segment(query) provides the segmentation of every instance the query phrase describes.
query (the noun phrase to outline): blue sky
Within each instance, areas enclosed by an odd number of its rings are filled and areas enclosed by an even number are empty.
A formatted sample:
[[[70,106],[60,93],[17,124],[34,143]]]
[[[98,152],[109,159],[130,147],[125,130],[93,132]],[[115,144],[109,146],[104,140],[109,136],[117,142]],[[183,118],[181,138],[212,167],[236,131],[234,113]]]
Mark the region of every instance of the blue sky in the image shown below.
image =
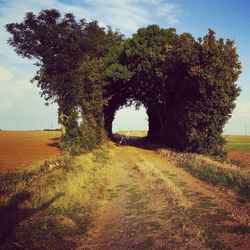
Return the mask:
[[[63,13],[68,12],[74,13],[77,18],[96,19],[104,26],[109,25],[113,28],[117,28],[128,37],[140,27],[150,24],[157,24],[163,27],[175,27],[178,33],[189,32],[196,38],[203,36],[207,33],[208,28],[215,30],[218,37],[235,39],[236,46],[242,63],[242,73],[237,83],[242,90],[232,117],[223,131],[227,134],[244,134],[246,125],[250,133],[250,34],[249,30],[250,20],[250,0],[244,0],[121,0],[45,0],[41,1],[27,0],[0,0],[0,89],[0,128],[13,130],[26,129],[42,129],[57,125],[57,109],[56,105],[45,106],[37,88],[29,82],[36,70],[32,61],[18,57],[13,50],[6,42],[8,36],[2,25],[11,22],[21,21],[26,11],[32,11],[36,13],[45,8],[56,8]],[[125,129],[143,129],[147,128],[145,110],[135,111],[131,108],[118,111],[114,125],[114,130]]]

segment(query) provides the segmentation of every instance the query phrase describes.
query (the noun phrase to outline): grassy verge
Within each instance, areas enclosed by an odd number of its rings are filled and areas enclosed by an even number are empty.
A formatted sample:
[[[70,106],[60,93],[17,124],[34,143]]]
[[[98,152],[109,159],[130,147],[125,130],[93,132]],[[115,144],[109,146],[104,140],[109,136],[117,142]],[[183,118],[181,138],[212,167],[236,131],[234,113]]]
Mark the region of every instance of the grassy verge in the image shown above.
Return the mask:
[[[103,149],[99,149],[76,158],[61,157],[50,162],[46,162],[40,166],[26,171],[5,174],[0,176],[0,210],[1,214],[0,225],[0,239],[3,249],[14,249],[18,248],[35,249],[61,249],[62,245],[66,249],[70,249],[74,248],[74,242],[69,240],[70,236],[86,233],[88,229],[91,225],[92,219],[102,200],[107,182],[107,177],[109,168],[107,168],[109,156],[107,152]]]
[[[139,158],[138,158],[134,167],[145,179],[149,184],[151,189],[159,190],[162,191],[167,192],[172,199],[173,202],[179,205],[181,205],[181,207],[188,207],[188,204],[186,200],[185,200],[181,191],[174,183],[172,183],[170,179],[165,177],[162,172],[141,157]]]
[[[153,220],[148,222],[145,218],[141,223],[143,231],[150,230],[157,232],[162,231],[163,234],[170,234],[169,243],[169,248],[184,249],[204,249],[205,241],[205,232],[190,220],[189,211],[192,209],[191,204],[188,200],[183,191],[176,183],[176,182],[167,176],[144,158],[137,155],[134,167],[133,167],[144,179],[147,185],[153,191],[153,195],[156,203],[149,208],[147,203],[148,197],[145,200],[146,194],[139,191],[139,187],[135,185],[129,191],[131,196],[129,196],[131,207],[136,208],[139,214],[143,214],[147,216],[149,214],[156,214]],[[169,223],[171,232],[168,231],[169,227],[165,228],[166,222]],[[160,221],[157,215],[157,213],[160,214]],[[171,239],[172,235],[174,239]]]
[[[235,224],[235,220],[229,212],[224,209],[220,208],[219,204],[211,197],[194,189],[186,187],[184,185],[182,190],[186,197],[193,204],[186,209],[181,221],[176,220],[182,225],[192,225],[203,238],[206,249],[232,249],[219,237],[224,234],[228,234],[233,231],[239,234],[243,234],[249,229],[243,225],[238,228]],[[207,157],[195,154],[187,154],[174,152],[170,150],[162,149],[158,151],[159,153],[174,162],[178,166],[183,168],[196,177],[207,182],[220,187],[234,189],[240,192],[243,201],[247,201],[249,198],[249,171],[243,170],[231,165],[214,160]]]
[[[225,188],[230,188],[238,191],[241,197],[246,200],[250,200],[250,171],[247,169],[241,169],[233,165],[216,161],[204,156],[199,155],[195,154],[191,154],[177,153],[166,149],[162,149],[158,151],[160,154],[165,156],[175,162],[179,166],[183,168],[195,176],[214,185]]]

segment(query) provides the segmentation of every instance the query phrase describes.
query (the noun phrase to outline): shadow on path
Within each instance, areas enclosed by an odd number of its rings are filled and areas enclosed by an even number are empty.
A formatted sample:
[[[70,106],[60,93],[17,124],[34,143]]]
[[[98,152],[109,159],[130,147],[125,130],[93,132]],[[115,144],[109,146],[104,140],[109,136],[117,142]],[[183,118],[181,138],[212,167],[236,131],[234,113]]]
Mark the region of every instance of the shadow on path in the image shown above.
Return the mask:
[[[17,229],[20,223],[28,218],[41,211],[49,207],[53,202],[59,198],[65,194],[63,193],[59,193],[57,194],[49,200],[38,207],[36,208],[23,208],[19,206],[23,203],[23,202],[31,199],[31,193],[27,191],[22,191],[12,196],[8,203],[6,205],[0,206],[0,245],[12,235]]]
[[[124,136],[125,140],[125,145],[119,145],[120,140],[121,142],[122,135],[116,134],[113,135],[113,140],[116,144],[118,146],[130,146],[139,148],[147,150],[156,150],[160,148],[161,148],[160,145],[155,144],[150,141],[147,137],[133,136]]]

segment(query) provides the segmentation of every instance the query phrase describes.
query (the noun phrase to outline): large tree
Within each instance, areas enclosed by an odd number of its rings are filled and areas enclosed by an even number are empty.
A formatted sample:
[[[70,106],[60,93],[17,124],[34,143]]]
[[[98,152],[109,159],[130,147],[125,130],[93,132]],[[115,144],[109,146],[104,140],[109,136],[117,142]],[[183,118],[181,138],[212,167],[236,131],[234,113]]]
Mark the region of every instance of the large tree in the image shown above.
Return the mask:
[[[223,139],[221,135],[224,126],[230,117],[240,90],[236,84],[241,68],[234,44],[231,40],[216,39],[214,31],[210,30],[206,36],[197,40],[188,33],[178,35],[174,28],[164,29],[154,25],[139,29],[131,38],[125,39],[123,35],[109,28],[101,28],[96,21],[87,22],[83,19],[77,21],[72,14],[61,15],[56,9],[42,11],[37,15],[30,12],[26,14],[23,22],[7,24],[5,29],[13,35],[9,41],[19,55],[29,58],[35,58],[39,69],[34,79],[46,101],[56,101],[59,106],[59,120],[66,128],[66,133],[62,141],[71,148],[82,147],[90,149],[101,142],[105,135],[112,136],[112,124],[116,111],[124,104],[129,104],[134,101],[138,104],[142,103],[146,107],[149,121],[149,138],[154,141],[160,142],[167,146],[182,150],[191,151],[208,154],[218,154],[222,153]],[[79,114],[83,121],[78,123]]]
[[[124,51],[124,62],[132,72],[133,76],[130,81],[130,85],[134,88],[134,98],[142,102],[147,108],[149,119],[149,135],[151,139],[177,149],[208,154],[221,154],[224,141],[221,135],[225,124],[231,116],[232,111],[235,106],[234,102],[239,94],[240,90],[236,83],[241,67],[233,40],[227,40],[225,43],[223,39],[216,40],[215,31],[209,30],[207,35],[203,38],[196,40],[188,33],[177,35],[174,29],[163,29],[155,25],[151,25],[146,28],[142,28],[127,41]]]
[[[66,129],[66,133],[63,142],[73,141],[72,147],[79,142],[86,148],[91,148],[100,142],[104,136],[103,125],[104,124],[103,111],[104,104],[107,103],[108,96],[112,94],[104,89],[107,84],[106,78],[114,77],[123,71],[124,66],[119,66],[117,62],[121,44],[123,40],[123,36],[118,32],[113,32],[109,27],[105,29],[100,27],[96,21],[87,22],[83,19],[77,21],[73,15],[68,13],[63,16],[55,9],[41,11],[37,16],[31,12],[27,13],[22,23],[11,23],[6,25],[7,31],[13,35],[8,41],[15,49],[18,55],[32,59],[36,59],[36,65],[40,67],[36,75],[33,80],[41,90],[41,94],[47,102],[53,101],[57,103],[59,107],[59,121]],[[77,121],[80,115],[82,118],[82,123],[79,128]],[[78,137],[82,137],[80,141]]]

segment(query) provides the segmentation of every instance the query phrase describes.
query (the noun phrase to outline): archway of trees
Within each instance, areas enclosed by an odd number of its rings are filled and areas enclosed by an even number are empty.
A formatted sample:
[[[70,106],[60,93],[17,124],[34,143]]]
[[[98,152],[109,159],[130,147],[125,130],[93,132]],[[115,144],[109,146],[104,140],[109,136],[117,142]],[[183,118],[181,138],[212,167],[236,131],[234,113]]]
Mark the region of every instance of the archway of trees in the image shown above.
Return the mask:
[[[221,135],[223,127],[230,117],[235,105],[235,101],[240,92],[236,83],[241,67],[233,40],[217,39],[214,31],[210,30],[203,38],[196,39],[189,33],[177,34],[175,29],[171,28],[164,29],[156,25],[151,25],[145,28],[141,28],[130,38],[126,38],[120,33],[109,28],[101,28],[96,21],[88,22],[84,19],[77,21],[72,14],[61,15],[57,10],[45,10],[38,14],[27,13],[22,23],[13,23],[6,25],[6,29],[12,36],[9,40],[9,44],[13,46],[18,54],[24,57],[37,59],[37,65],[39,69],[33,80],[41,90],[41,95],[48,101],[58,102],[59,107],[59,121],[66,127],[66,132],[61,141],[63,149],[91,149],[101,142],[106,136],[112,137],[112,124],[116,111],[131,100],[136,100],[144,105],[147,111],[149,126],[148,138],[151,140],[176,149],[215,155],[222,154],[224,141]],[[82,124],[78,125],[78,112],[82,117]],[[68,117],[61,120],[60,117]]]

